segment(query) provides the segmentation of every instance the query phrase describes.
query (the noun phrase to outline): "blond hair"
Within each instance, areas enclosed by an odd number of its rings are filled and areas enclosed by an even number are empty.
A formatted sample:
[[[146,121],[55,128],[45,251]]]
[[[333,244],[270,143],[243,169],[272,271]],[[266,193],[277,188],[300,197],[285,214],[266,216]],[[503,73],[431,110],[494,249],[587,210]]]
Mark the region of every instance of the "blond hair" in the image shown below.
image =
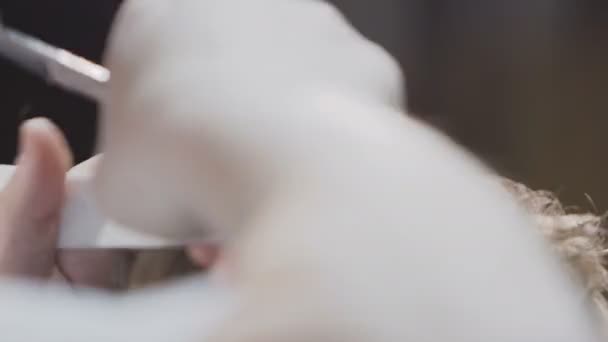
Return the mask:
[[[603,216],[589,213],[578,213],[567,210],[552,192],[546,191],[532,190],[522,184],[507,179],[503,179],[504,186],[516,199],[533,218],[538,229],[554,248],[558,255],[567,266],[573,277],[585,286],[590,300],[599,311],[605,323],[608,324],[608,271],[606,263],[606,257],[608,249],[607,228]]]

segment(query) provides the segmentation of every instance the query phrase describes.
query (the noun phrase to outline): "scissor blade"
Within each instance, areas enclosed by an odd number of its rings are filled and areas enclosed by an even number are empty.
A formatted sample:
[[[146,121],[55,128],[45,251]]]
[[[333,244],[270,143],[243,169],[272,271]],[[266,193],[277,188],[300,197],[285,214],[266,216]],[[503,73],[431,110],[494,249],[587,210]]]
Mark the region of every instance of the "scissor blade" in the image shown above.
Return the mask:
[[[95,100],[101,100],[104,95],[106,85],[110,78],[110,72],[105,68],[73,54],[68,51],[55,47],[38,39],[4,26],[0,25],[0,55],[28,71],[50,83],[54,84],[70,91],[86,96]]]

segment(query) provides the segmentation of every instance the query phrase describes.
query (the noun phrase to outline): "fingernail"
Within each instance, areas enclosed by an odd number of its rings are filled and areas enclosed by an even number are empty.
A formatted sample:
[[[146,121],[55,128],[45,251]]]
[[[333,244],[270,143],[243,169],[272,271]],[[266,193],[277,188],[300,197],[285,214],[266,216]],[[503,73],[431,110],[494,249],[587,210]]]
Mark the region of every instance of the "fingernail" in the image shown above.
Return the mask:
[[[47,119],[43,118],[34,118],[23,122],[19,130],[19,134],[18,155],[16,162],[17,166],[18,165],[24,164],[26,161],[31,159],[33,151],[32,136],[36,131],[40,132],[45,131],[52,129],[52,125]]]

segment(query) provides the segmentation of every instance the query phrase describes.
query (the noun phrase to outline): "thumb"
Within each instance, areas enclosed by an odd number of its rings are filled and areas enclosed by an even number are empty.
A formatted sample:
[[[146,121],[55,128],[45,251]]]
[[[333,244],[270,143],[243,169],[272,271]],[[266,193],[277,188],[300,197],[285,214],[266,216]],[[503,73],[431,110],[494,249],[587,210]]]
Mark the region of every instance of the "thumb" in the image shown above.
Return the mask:
[[[67,144],[60,131],[47,119],[32,119],[23,124],[20,133],[20,154],[15,172],[11,179],[0,195],[0,273],[4,274],[26,276],[48,276],[52,271],[61,209],[63,204],[65,175],[71,164],[71,156]]]

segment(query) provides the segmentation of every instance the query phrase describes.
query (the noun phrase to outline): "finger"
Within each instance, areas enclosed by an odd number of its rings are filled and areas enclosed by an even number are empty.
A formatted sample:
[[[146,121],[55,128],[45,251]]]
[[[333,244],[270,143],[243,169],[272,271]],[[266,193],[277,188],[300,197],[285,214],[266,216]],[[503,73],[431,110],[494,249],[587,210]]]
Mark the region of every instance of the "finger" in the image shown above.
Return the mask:
[[[20,133],[20,154],[15,172],[0,195],[0,274],[4,275],[45,277],[50,275],[53,269],[58,223],[63,202],[65,174],[71,164],[71,155],[67,144],[60,131],[47,119],[32,119],[22,125]]]
[[[126,288],[133,259],[133,255],[130,251],[108,250],[61,250],[58,256],[58,263],[64,276],[72,283],[79,286],[116,290]]]
[[[38,118],[27,121],[22,125],[20,135],[20,150],[17,162],[17,170],[13,178],[5,189],[6,195],[12,199],[10,203],[14,204],[15,217],[29,221],[43,221],[49,216],[56,216],[63,203],[59,199],[63,198],[65,181],[65,175],[72,163],[72,158],[68,145],[59,129],[47,119]]]
[[[187,247],[187,253],[193,262],[202,268],[207,270],[212,277],[222,282],[230,283],[234,283],[236,275],[234,265],[229,259],[231,259],[227,252],[226,254],[219,245],[204,244],[200,245],[192,245]]]
[[[208,268],[212,266],[219,256],[219,247],[212,245],[195,245],[187,247],[187,253],[193,262],[198,266],[202,268]]]

